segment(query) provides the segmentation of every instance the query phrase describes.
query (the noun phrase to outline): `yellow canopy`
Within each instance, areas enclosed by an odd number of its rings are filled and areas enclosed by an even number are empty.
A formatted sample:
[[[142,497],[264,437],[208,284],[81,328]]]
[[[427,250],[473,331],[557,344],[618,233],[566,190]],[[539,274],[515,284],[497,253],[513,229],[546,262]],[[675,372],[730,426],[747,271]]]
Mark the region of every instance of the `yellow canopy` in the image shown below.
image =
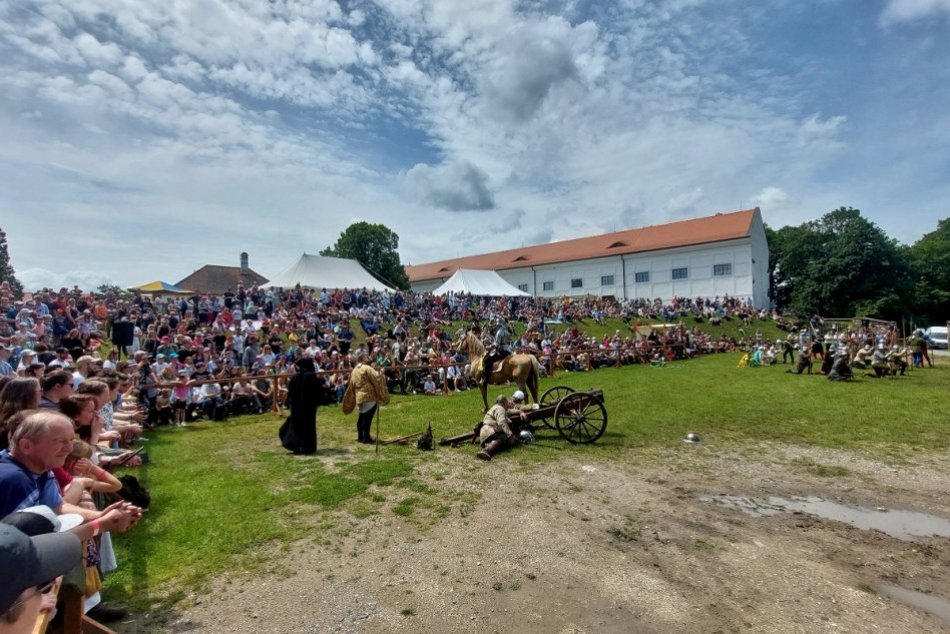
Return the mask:
[[[139,291],[144,293],[157,294],[182,295],[193,295],[194,291],[181,288],[163,281],[155,281],[129,288],[128,290],[135,291]]]

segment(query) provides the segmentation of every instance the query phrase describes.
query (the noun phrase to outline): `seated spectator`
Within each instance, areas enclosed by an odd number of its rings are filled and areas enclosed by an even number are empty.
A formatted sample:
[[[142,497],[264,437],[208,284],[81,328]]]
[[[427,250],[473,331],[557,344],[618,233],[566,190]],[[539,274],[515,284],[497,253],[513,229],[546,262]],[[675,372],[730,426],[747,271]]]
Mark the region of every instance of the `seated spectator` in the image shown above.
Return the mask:
[[[18,377],[8,382],[0,392],[0,449],[6,448],[11,430],[9,426],[10,420],[19,412],[38,408],[42,394],[39,379]]]
[[[9,453],[0,456],[0,516],[5,516],[14,511],[39,504],[49,506],[58,514],[78,513],[90,524],[79,535],[86,540],[103,531],[123,531],[140,519],[140,509],[122,503],[108,507],[103,511],[92,511],[65,502],[51,470],[58,467],[62,467],[72,448],[74,434],[72,421],[62,414],[41,410],[28,410],[18,415],[18,423],[11,433]]]
[[[162,425],[169,425],[172,420],[172,410],[173,412],[171,389],[167,388],[163,388],[156,399],[155,406],[158,418],[158,423]]]
[[[36,355],[34,351],[30,349],[23,349],[20,353],[19,362],[16,371],[21,376],[25,376],[28,369],[33,363],[36,357]]]
[[[59,409],[59,403],[61,399],[69,396],[73,393],[72,380],[72,374],[65,370],[56,370],[45,375],[41,381],[42,395],[39,408],[57,410]]]
[[[260,413],[270,410],[273,404],[273,386],[272,381],[264,377],[255,380],[249,387],[256,409]],[[266,373],[269,369],[265,368]]]
[[[202,384],[199,390],[197,405],[208,420],[223,420],[225,402],[222,396],[222,389],[219,383],[215,382]]]
[[[55,596],[50,594],[57,580],[76,566],[82,559],[81,543],[75,534],[51,531],[31,537],[10,525],[0,523],[0,570],[4,570],[4,582],[0,588],[0,632],[7,634],[28,634],[32,632],[41,612],[55,609]]]
[[[15,374],[15,369],[9,362],[13,349],[5,345],[0,344],[0,376],[11,376]]]
[[[432,374],[428,374],[423,385],[423,389],[425,394],[430,395],[435,395],[439,394],[434,378]]]

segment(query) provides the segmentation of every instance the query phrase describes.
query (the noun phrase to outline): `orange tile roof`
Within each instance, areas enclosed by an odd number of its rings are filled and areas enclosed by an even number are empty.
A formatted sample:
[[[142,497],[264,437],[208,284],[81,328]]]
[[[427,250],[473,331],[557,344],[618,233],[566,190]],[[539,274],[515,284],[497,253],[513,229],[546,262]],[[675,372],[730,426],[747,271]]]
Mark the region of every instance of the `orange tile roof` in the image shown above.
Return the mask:
[[[532,246],[405,267],[409,280],[413,282],[450,277],[458,268],[488,270],[501,270],[627,254],[683,246],[702,244],[746,237],[750,234],[751,224],[756,208],[699,218]]]

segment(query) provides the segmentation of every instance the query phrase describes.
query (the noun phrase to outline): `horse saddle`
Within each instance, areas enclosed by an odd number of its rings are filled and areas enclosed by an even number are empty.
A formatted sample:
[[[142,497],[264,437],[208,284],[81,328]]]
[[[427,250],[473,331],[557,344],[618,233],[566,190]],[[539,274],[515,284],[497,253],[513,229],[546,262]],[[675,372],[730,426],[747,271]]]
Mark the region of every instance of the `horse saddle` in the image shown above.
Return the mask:
[[[499,358],[493,359],[491,366],[491,373],[501,372],[504,362],[512,355],[507,354]]]

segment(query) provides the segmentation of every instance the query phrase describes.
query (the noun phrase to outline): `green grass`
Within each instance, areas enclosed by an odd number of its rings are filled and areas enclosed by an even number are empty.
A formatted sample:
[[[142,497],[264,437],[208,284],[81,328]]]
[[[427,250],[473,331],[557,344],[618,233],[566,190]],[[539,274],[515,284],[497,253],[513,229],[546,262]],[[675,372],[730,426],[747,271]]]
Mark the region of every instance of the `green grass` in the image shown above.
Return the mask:
[[[209,579],[223,572],[269,572],[278,549],[298,539],[311,539],[320,547],[337,547],[356,519],[378,514],[425,528],[436,524],[455,509],[465,518],[478,500],[447,485],[446,470],[455,462],[473,470],[489,468],[474,460],[475,447],[436,450],[436,455],[417,451],[413,446],[383,445],[377,458],[373,446],[355,445],[355,416],[343,417],[337,406],[319,411],[320,458],[298,458],[285,453],[276,439],[281,418],[269,415],[243,417],[222,423],[200,423],[184,429],[164,429],[148,434],[151,464],[135,472],[152,491],[152,506],[142,523],[129,533],[115,538],[121,568],[106,579],[107,596],[141,610],[166,607],[194,592],[206,592]],[[737,369],[738,354],[723,354],[670,364],[662,368],[643,366],[604,369],[588,373],[566,373],[542,380],[542,390],[558,384],[604,390],[609,422],[605,435],[592,445],[570,445],[549,430],[537,433],[537,443],[500,456],[524,467],[568,457],[586,461],[635,458],[642,461],[668,450],[705,451],[751,447],[763,441],[855,450],[890,460],[908,460],[916,452],[945,451],[950,445],[950,401],[945,396],[950,380],[950,366],[942,365],[893,380],[860,379],[847,385],[815,376],[784,374],[785,366]],[[473,391],[445,397],[395,396],[380,416],[383,439],[421,431],[431,422],[437,439],[467,431],[481,418],[480,395]],[[846,469],[799,459],[792,464],[814,475],[829,477],[847,475]],[[690,430],[704,439],[699,447],[685,447],[679,440]],[[436,459],[445,461],[427,477],[419,467]],[[490,397],[513,388],[491,387]]]

